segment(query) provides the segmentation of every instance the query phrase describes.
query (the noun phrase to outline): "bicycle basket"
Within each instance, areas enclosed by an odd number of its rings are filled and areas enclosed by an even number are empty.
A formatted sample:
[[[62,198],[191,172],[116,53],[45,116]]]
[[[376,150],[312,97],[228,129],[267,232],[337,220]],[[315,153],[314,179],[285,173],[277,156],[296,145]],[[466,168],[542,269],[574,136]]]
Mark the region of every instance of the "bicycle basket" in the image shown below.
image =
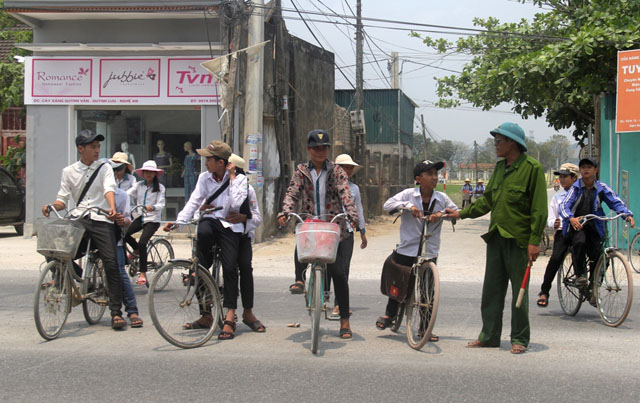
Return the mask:
[[[335,262],[340,238],[340,227],[337,223],[321,222],[307,222],[296,225],[296,243],[298,259],[300,263],[308,263],[313,261],[317,261],[323,263],[331,263]]]
[[[37,252],[49,258],[53,258],[61,260],[70,260],[75,257],[79,246],[85,231],[83,225],[76,221],[61,219],[56,220],[45,220],[38,226]]]

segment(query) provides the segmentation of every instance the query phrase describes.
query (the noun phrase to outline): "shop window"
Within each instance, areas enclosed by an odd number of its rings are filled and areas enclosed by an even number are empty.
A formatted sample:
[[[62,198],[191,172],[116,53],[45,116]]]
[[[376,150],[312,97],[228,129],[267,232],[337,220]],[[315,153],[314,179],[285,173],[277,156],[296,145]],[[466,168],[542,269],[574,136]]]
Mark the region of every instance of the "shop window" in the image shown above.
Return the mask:
[[[166,189],[166,206],[163,219],[174,220],[192,190],[201,168],[201,163],[194,151],[201,146],[201,127],[200,110],[77,110],[77,130],[90,129],[106,137],[101,148],[100,157],[110,157],[116,152],[121,151],[127,153],[130,162],[138,169],[146,160],[154,160],[159,167],[165,170],[160,180]]]

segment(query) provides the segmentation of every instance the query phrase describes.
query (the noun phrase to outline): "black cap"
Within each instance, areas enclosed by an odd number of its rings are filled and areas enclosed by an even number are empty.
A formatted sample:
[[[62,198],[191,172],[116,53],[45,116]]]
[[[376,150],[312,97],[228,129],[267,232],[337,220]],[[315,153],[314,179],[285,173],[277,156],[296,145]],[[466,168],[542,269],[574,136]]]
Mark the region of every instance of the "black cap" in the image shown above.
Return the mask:
[[[428,160],[424,160],[426,161],[419,162],[414,168],[413,172],[414,178],[418,176],[423,172],[430,170],[430,169],[435,167],[436,171],[437,171],[443,168],[444,164],[443,162],[435,162]]]
[[[593,166],[597,168],[598,166],[597,162],[594,159],[590,158],[584,158],[580,160],[578,166],[581,167],[586,164],[592,165]]]
[[[325,130],[319,129],[309,131],[307,139],[307,147],[330,146],[331,144],[329,134]]]
[[[76,146],[85,145],[91,143],[96,140],[101,141],[105,140],[104,136],[100,134],[97,134],[91,130],[85,129],[78,134],[75,140]]]

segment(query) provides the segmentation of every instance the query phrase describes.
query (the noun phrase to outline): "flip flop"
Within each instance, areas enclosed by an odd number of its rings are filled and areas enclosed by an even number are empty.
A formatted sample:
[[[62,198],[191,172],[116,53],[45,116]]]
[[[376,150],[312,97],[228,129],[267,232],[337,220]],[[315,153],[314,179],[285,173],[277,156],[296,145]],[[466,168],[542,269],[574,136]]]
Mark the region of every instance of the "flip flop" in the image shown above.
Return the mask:
[[[243,319],[243,321],[241,321],[255,332],[262,333],[266,332],[266,326],[264,326],[258,319],[254,322],[247,322],[249,321]]]
[[[304,293],[304,283],[300,282],[296,282],[290,286],[289,289],[290,293],[293,294],[300,294]]]
[[[540,294],[539,297],[537,301],[537,305],[544,308],[548,306],[548,295],[544,294]]]
[[[210,325],[206,325],[201,323],[196,320],[196,321],[188,323],[187,323],[182,327],[186,330],[195,330],[206,329],[210,329],[211,327]]]
[[[527,348],[524,346],[520,344],[512,344],[510,352],[513,354],[522,354],[526,352]]]
[[[111,325],[112,329],[117,330],[123,329],[125,328],[127,323],[126,322],[122,317],[118,316],[113,316],[111,319]]]
[[[130,315],[129,317],[130,323],[132,328],[139,328],[143,327],[143,320],[138,316],[137,316],[134,318],[133,319]]]
[[[383,330],[391,326],[391,325],[393,321],[390,317],[384,317],[380,316],[376,322],[376,328],[379,330]]]
[[[485,342],[480,341],[478,340],[474,340],[476,341],[469,342],[466,347],[469,348],[488,348],[499,347],[499,345],[492,345]]]
[[[341,339],[346,340],[352,339],[352,332],[350,329],[346,328],[340,328],[340,332],[339,334]]]
[[[137,285],[143,286],[147,284],[147,279],[139,276],[136,282]]]

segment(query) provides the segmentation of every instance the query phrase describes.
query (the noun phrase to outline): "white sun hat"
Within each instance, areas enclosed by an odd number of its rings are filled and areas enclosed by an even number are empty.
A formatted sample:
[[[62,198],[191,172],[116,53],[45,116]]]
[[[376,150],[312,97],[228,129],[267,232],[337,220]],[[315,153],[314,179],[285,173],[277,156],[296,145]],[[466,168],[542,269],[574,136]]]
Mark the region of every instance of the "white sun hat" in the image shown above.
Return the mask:
[[[354,174],[359,170],[363,167],[362,166],[353,161],[351,157],[347,154],[341,154],[337,156],[335,160],[335,164],[340,165],[349,165],[354,166],[354,170],[353,172]]]

